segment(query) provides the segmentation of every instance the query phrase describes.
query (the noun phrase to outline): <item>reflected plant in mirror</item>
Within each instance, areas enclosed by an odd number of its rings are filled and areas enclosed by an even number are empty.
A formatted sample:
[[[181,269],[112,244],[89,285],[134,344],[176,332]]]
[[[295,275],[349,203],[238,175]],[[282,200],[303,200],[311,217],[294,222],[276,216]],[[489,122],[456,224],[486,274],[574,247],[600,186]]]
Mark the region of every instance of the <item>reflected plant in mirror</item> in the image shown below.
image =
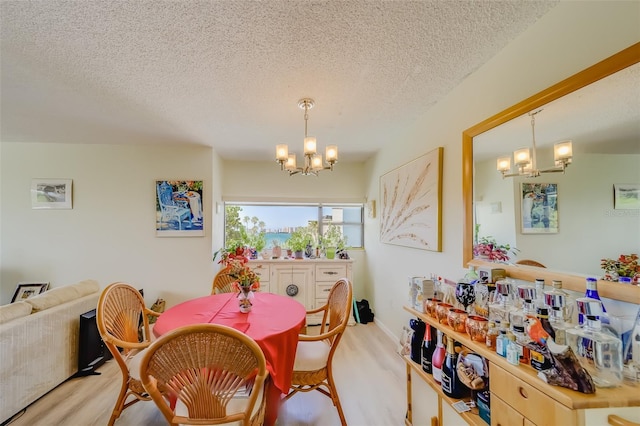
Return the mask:
[[[509,253],[517,256],[518,249],[509,245],[511,244],[498,244],[495,238],[491,236],[487,236],[479,237],[480,228],[480,224],[475,224],[475,233],[473,251],[474,257],[494,262],[508,262],[510,259]]]

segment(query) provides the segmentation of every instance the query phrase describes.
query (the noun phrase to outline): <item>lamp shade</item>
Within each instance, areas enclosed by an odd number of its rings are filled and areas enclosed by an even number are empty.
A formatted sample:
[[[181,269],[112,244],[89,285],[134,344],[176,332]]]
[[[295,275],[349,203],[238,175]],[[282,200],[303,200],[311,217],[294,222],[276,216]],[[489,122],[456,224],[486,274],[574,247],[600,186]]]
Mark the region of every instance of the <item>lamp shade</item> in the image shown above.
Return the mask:
[[[314,137],[305,137],[304,140],[304,154],[307,155],[312,155],[316,153],[316,138]]]
[[[531,152],[529,148],[524,148],[514,151],[514,164],[519,167],[522,167],[531,162]]]
[[[568,140],[569,141],[565,141],[559,142],[554,145],[554,159],[556,163],[563,162],[570,162],[572,155],[572,141]]]
[[[321,154],[316,154],[312,156],[311,163],[311,168],[314,170],[319,170],[323,169],[322,156]]]
[[[276,146],[276,159],[277,161],[286,162],[288,159],[288,145],[284,144],[280,144]]]
[[[510,170],[511,168],[511,161],[510,157],[506,156],[505,157],[501,157],[497,159],[497,170],[501,172],[506,172]]]
[[[337,162],[338,158],[338,149],[337,145],[328,145],[325,150],[325,154],[326,160],[329,163],[333,163]]]
[[[296,162],[296,158],[295,154],[289,154],[286,162],[285,169],[288,170],[295,170],[297,166]]]

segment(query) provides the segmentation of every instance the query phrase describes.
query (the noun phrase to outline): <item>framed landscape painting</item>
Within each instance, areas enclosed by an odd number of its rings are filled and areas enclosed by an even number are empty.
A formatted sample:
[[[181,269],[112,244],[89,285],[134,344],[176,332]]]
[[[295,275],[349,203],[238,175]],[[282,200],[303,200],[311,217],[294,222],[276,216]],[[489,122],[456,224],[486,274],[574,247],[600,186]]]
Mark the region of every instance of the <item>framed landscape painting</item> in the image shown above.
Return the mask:
[[[31,193],[32,209],[72,209],[72,179],[32,179],[31,188]]]
[[[380,198],[381,202],[380,221],[380,241],[386,243],[433,251],[441,251],[441,228],[442,214],[441,209],[443,148],[440,147],[404,165],[381,176],[380,181]]]
[[[614,209],[618,210],[621,209],[631,209],[635,210],[640,209],[640,184],[614,184]]]

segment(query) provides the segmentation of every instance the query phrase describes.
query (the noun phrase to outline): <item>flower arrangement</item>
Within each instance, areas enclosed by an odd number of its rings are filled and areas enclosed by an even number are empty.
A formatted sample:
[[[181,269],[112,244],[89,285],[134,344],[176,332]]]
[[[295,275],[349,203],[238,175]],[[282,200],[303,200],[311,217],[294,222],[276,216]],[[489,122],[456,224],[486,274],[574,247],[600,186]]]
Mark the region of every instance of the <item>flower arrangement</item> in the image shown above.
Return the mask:
[[[508,244],[498,244],[494,237],[489,236],[483,237],[478,237],[480,225],[478,223],[475,227],[475,243],[473,249],[473,253],[474,257],[484,257],[493,262],[506,262],[510,259],[509,252],[515,255],[518,249],[514,247],[513,248]]]
[[[233,286],[237,291],[245,293],[250,291],[254,291],[260,289],[260,277],[248,266],[246,257],[237,257],[228,261],[227,265],[228,271],[228,275],[235,279]]]
[[[619,277],[628,277],[633,278],[640,277],[640,264],[638,263],[639,257],[637,254],[630,254],[626,255],[622,254],[616,259],[601,259],[601,267],[605,272],[604,280],[613,281],[617,281]]]

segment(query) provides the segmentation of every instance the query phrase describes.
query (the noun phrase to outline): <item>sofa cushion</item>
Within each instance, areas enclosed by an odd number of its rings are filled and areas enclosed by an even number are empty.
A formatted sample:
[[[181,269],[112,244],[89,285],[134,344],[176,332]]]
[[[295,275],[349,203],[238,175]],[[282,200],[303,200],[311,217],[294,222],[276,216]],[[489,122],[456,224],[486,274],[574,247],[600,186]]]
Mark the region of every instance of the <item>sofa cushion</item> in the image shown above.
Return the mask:
[[[32,310],[32,306],[24,301],[19,301],[17,302],[1,306],[0,307],[0,324],[5,323],[17,318],[30,315]]]
[[[39,312],[84,296],[99,291],[99,284],[93,280],[86,280],[78,283],[62,287],[57,287],[28,299],[25,302],[30,304],[33,308],[33,312]]]

